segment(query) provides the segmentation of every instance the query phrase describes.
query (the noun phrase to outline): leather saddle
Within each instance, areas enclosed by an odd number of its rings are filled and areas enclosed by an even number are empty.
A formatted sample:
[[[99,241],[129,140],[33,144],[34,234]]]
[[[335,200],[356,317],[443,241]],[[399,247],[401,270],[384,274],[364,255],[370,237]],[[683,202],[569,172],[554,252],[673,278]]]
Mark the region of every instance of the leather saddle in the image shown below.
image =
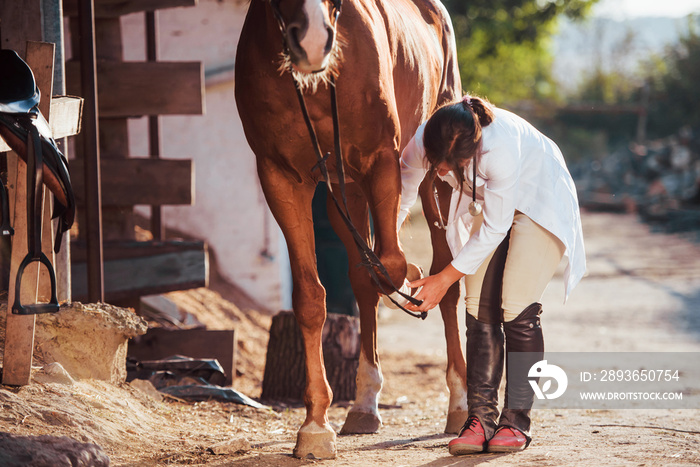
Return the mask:
[[[53,219],[59,218],[54,251],[59,252],[63,235],[71,228],[75,217],[75,200],[69,174],[67,160],[56,145],[47,122],[39,110],[40,92],[30,68],[14,50],[0,50],[0,135],[27,165],[27,230],[28,252],[18,268],[12,312],[16,314],[31,314],[55,312],[59,309],[56,291],[55,271],[41,248],[42,226],[42,187],[44,183],[54,195]],[[51,283],[51,297],[49,303],[22,305],[20,299],[21,281],[24,270],[32,262],[43,264],[48,270]],[[2,222],[0,226],[0,235],[10,235],[14,232],[10,225],[7,195],[4,184],[0,183],[0,194],[2,198]]]

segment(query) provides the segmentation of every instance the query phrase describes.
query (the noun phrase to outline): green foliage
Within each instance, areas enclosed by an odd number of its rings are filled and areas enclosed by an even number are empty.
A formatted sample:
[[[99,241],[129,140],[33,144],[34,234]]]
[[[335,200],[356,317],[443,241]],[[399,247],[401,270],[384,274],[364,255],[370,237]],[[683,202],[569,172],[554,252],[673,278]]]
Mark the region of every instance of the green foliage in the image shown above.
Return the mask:
[[[589,12],[591,8],[598,0],[442,0],[452,17],[459,36],[470,32],[464,29],[489,31],[494,39],[512,43],[520,43],[528,41],[534,41],[550,32],[545,27],[560,15],[565,15],[573,19],[584,18]]]
[[[458,46],[458,52],[463,88],[467,92],[488,97],[494,103],[503,105],[524,100],[545,98],[551,96],[554,90],[550,75],[552,59],[540,40],[536,43],[498,43],[487,46],[493,49],[489,55],[483,56],[480,47],[486,39],[483,31],[475,31],[470,40],[462,39]]]
[[[564,15],[574,18],[583,18],[597,0],[442,0],[451,16],[455,28],[463,87],[466,91],[485,96],[495,103],[505,105],[528,99],[540,99],[552,97],[555,91],[550,73],[552,59],[547,47],[555,29],[557,16]]]
[[[639,89],[639,82],[619,71],[614,71],[607,73],[597,69],[590,77],[585,80],[577,95],[578,100],[585,102],[612,104],[627,103],[635,100]]]

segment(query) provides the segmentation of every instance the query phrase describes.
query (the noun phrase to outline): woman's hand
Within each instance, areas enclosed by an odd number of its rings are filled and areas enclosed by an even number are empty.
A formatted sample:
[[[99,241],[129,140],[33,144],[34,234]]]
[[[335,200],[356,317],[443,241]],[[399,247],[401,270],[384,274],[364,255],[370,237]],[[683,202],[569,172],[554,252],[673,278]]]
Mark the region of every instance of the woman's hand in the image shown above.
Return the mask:
[[[422,305],[417,306],[410,303],[406,305],[407,309],[413,311],[428,311],[438,305],[450,287],[464,275],[450,264],[439,273],[411,282],[408,285],[412,288],[423,287],[415,296],[416,299],[423,300]]]

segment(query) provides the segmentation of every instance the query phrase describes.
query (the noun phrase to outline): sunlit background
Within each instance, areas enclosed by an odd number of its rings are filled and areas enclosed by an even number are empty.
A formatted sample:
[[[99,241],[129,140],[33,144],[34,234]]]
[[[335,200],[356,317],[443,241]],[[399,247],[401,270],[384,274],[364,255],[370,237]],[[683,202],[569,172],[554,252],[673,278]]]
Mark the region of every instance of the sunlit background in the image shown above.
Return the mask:
[[[594,10],[595,16],[603,16],[617,19],[621,19],[633,17],[680,17],[685,16],[691,13],[696,13],[700,12],[700,1],[696,0],[676,0],[668,1],[646,0],[601,0]]]

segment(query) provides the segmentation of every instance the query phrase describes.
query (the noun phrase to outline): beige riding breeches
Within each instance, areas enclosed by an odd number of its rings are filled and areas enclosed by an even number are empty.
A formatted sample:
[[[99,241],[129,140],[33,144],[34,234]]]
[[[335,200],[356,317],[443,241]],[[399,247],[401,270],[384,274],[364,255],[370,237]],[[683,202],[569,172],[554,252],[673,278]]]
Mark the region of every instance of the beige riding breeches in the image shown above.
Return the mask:
[[[482,322],[492,323],[513,321],[528,305],[540,301],[545,289],[555,273],[565,251],[563,243],[554,235],[533,221],[523,213],[516,211],[512,227],[505,239],[483,264],[475,274],[465,276],[467,312]],[[483,217],[481,217],[472,225],[475,233],[480,228]]]

